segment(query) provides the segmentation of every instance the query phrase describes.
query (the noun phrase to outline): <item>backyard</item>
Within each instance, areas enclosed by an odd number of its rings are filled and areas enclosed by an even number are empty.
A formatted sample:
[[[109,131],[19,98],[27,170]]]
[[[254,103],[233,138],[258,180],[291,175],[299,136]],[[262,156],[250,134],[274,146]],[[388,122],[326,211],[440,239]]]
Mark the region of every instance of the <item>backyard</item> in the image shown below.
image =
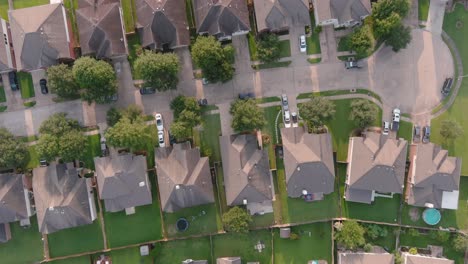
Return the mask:
[[[17,72],[18,80],[21,92],[21,95],[23,99],[27,99],[35,96],[33,83],[31,74],[30,73],[22,72]]]
[[[95,134],[97,135],[93,135],[87,136],[87,145],[85,155],[83,159],[86,168],[93,169],[94,169],[94,157],[98,157],[101,155],[100,142],[100,134]]]
[[[133,248],[129,248],[118,250],[113,251],[109,254],[112,260],[112,264],[153,264],[153,261],[151,256],[140,256],[140,254],[139,247],[131,247]]]
[[[159,206],[159,201],[157,193],[157,188],[155,180],[155,176],[153,172],[149,172],[149,176],[152,186],[152,195],[153,199],[151,205],[139,206],[135,208],[135,214],[131,215],[126,215],[124,211],[112,213],[108,212],[104,212],[104,216],[106,232],[109,245],[111,248],[145,242],[160,239],[162,238],[162,228],[160,211]]]
[[[325,260],[329,263],[331,263],[332,253],[331,228],[331,222],[322,222],[318,223],[291,227],[291,233],[299,235],[299,239],[295,240],[279,238],[279,229],[275,229],[274,234],[274,262],[277,263],[287,264],[306,263],[311,260]]]
[[[163,213],[164,217],[165,230],[166,230],[168,237],[185,237],[193,235],[210,234],[215,233],[219,230],[222,230],[222,225],[216,221],[217,217],[217,212],[215,204],[206,204],[208,205],[203,205],[192,207],[182,209],[174,213]],[[187,230],[183,232],[178,232],[176,228],[176,223],[179,218],[185,218],[189,222],[189,226]]]
[[[38,230],[37,219],[35,215],[30,218],[31,224],[30,228],[24,228],[20,226],[18,222],[10,224],[11,232],[11,240],[6,243],[0,245],[0,258],[2,263],[15,264],[34,263],[43,260],[43,245],[41,233]]]
[[[411,122],[401,121],[400,120],[400,124],[398,132],[398,138],[403,138],[408,141],[408,145],[410,145],[412,142],[413,130],[413,125]]]
[[[465,133],[468,133],[468,120],[465,115],[468,111],[468,78],[463,78],[461,86],[457,96],[452,106],[440,116],[432,120],[431,123],[433,132],[431,134],[431,141],[441,145],[449,150],[450,155],[460,156],[463,160],[461,174],[468,176],[468,148],[466,147],[468,144],[468,138]],[[468,67],[468,46],[465,44],[468,43],[468,13],[461,4],[456,4],[454,12],[445,14],[443,27],[444,31],[450,36],[457,46],[460,53],[463,64],[465,67],[465,75],[466,73],[466,67]],[[448,141],[443,139],[439,132],[441,127],[441,122],[448,119],[456,120],[464,129],[465,135],[460,137],[455,140]]]
[[[84,255],[86,256],[82,256],[74,258],[70,258],[49,262],[47,263],[56,264],[78,264],[89,263],[91,260],[89,255]]]
[[[36,6],[49,4],[50,3],[49,0],[15,0],[14,2],[13,0],[13,5],[14,9],[18,9],[30,7]]]
[[[186,259],[201,260],[211,260],[211,250],[210,237],[203,237],[199,238],[169,241],[164,243],[160,243],[158,247],[157,245],[157,250],[155,259],[155,263],[180,263]],[[134,264],[134,262],[128,263],[121,263],[124,264]]]

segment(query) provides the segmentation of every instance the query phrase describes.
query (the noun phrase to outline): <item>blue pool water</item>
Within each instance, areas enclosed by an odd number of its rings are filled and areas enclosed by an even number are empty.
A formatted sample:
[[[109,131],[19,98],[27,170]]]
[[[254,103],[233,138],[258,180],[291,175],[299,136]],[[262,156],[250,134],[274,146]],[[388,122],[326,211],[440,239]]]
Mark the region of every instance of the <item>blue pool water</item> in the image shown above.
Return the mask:
[[[441,214],[439,211],[439,210],[433,208],[429,208],[425,210],[424,209],[423,216],[422,215],[424,222],[428,224],[429,225],[435,225],[439,223],[441,219]]]

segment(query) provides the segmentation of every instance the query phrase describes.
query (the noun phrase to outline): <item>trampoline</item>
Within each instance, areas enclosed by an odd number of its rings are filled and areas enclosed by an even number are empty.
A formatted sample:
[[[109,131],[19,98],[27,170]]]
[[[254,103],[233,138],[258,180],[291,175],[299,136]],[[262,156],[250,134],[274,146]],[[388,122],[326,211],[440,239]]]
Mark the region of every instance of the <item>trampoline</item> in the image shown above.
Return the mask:
[[[176,223],[176,227],[179,232],[183,232],[187,230],[189,226],[189,222],[184,218],[179,218]]]
[[[439,210],[433,208],[429,208],[424,210],[422,217],[425,223],[429,225],[435,225],[439,223],[441,219],[441,214],[439,211]]]

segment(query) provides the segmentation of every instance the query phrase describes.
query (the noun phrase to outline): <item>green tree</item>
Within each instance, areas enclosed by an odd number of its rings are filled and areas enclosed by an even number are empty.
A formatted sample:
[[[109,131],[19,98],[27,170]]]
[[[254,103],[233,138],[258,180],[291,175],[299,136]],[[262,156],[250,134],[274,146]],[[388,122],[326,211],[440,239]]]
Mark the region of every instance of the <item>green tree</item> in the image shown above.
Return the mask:
[[[388,17],[383,19],[378,19],[377,17],[374,21],[374,31],[376,38],[387,38],[394,29],[400,26],[402,26],[401,17],[396,13],[390,13],[392,14]]]
[[[111,107],[107,112],[106,119],[108,126],[112,126],[114,125],[121,119],[122,115],[121,111],[120,111],[114,107]]]
[[[88,57],[81,57],[75,61],[72,71],[75,79],[79,86],[83,89],[82,98],[87,101],[90,102],[94,101],[98,103],[106,103],[109,101],[109,97],[113,95],[117,92],[117,86],[115,73],[111,65],[104,61],[95,59]]]
[[[366,233],[367,237],[373,240],[374,240],[380,237],[386,237],[388,234],[388,232],[386,228],[384,227],[378,226],[380,225],[371,224],[366,227]]]
[[[374,123],[377,119],[378,107],[373,103],[367,100],[363,99],[352,100],[351,106],[350,119],[355,121],[356,125],[360,128],[362,129]]]
[[[417,248],[413,247],[409,249],[408,253],[412,255],[416,255],[418,252]]]
[[[365,252],[371,252],[373,248],[373,247],[370,243],[366,243],[363,248]]]
[[[234,69],[232,65],[232,57],[233,52],[232,48],[223,48],[221,45],[214,37],[210,36],[209,37],[199,36],[196,41],[192,47],[192,56],[195,63],[197,65],[202,69],[203,75],[207,80],[214,83],[219,81],[224,82],[232,79],[234,73]]]
[[[133,104],[131,104],[125,109],[121,111],[122,116],[126,117],[127,118],[132,122],[139,118],[140,118],[143,116],[143,112],[140,106]]]
[[[142,150],[151,140],[151,136],[148,127],[145,123],[141,117],[136,119],[132,121],[128,117],[124,116],[113,126],[107,129],[105,135],[107,142],[110,146],[126,148],[130,148],[132,150]]]
[[[308,101],[299,106],[299,111],[302,117],[306,122],[309,129],[315,130],[323,126],[323,122],[331,118],[335,113],[335,104],[331,101],[323,97],[313,97]]]
[[[171,101],[170,106],[171,110],[173,110],[175,120],[176,119],[177,119],[181,113],[185,110],[186,110],[197,113],[197,114],[201,114],[201,109],[197,101],[194,97],[187,97],[180,95],[179,95]]]
[[[454,249],[458,252],[463,253],[467,251],[468,249],[468,237],[465,236],[461,234],[457,234],[453,240],[452,242],[453,246]]]
[[[87,140],[86,136],[82,134],[79,130],[71,130],[64,134],[58,138],[58,143],[59,147],[58,154],[65,162],[69,162],[74,160],[83,158],[84,156],[87,145]]]
[[[79,96],[79,88],[73,76],[72,69],[68,66],[64,64],[59,64],[51,66],[47,69],[48,87],[55,93],[60,97],[68,99],[73,99]]]
[[[350,45],[351,49],[355,51],[358,55],[362,56],[367,54],[368,53],[374,48],[375,44],[375,40],[373,36],[371,27],[369,25],[365,25],[361,27],[354,31],[350,38]]]
[[[232,123],[231,125],[233,129],[239,132],[246,131],[250,131],[261,128],[266,125],[266,121],[264,115],[263,109],[258,106],[255,100],[249,99],[247,100],[237,100],[232,103],[230,109],[230,113],[232,116]]]
[[[190,130],[194,127],[200,124],[201,124],[201,118],[200,114],[198,114],[192,111],[188,110],[183,110],[185,111],[182,111],[177,120],[183,123],[187,126],[188,126]]]
[[[25,143],[18,140],[8,130],[4,128],[0,128],[0,168],[12,168],[23,167],[26,163],[28,156],[28,151]]]
[[[36,145],[35,146],[37,153],[40,158],[40,159],[44,159],[48,161],[52,161],[53,160],[58,156],[59,150],[59,146],[58,139],[56,136],[49,134],[42,134],[39,138]]]
[[[462,135],[463,135],[464,132],[462,127],[461,126],[457,121],[453,120],[445,120],[441,122],[441,124],[440,135],[446,140],[453,140],[457,138]]]
[[[408,14],[410,7],[410,2],[407,0],[380,0],[375,3],[372,4],[372,17],[375,19],[384,19],[389,17],[394,13],[398,14],[400,17],[404,18]]]
[[[227,212],[222,215],[222,220],[225,230],[229,232],[243,233],[247,233],[249,230],[249,225],[252,221],[252,217],[251,216],[246,210],[236,206],[232,208]]]
[[[412,37],[411,35],[411,31],[410,27],[405,27],[404,25],[400,24],[391,31],[388,37],[385,42],[387,46],[391,46],[393,51],[396,52],[407,47],[407,46],[411,41]]]
[[[258,42],[257,49],[257,53],[259,60],[265,63],[273,62],[279,60],[280,58],[280,42],[279,38],[276,34],[272,34],[268,33],[269,34],[262,34]]]
[[[176,121],[172,123],[170,129],[172,135],[179,141],[189,138],[192,133],[191,132],[188,125],[183,122],[179,121]]]
[[[45,121],[44,120],[39,129],[39,133],[42,134],[50,134],[58,137],[62,136],[65,132],[67,132],[71,130],[80,129],[79,122],[76,120],[65,117],[68,115],[65,113],[57,113],[52,115],[46,120]]]
[[[365,244],[365,240],[364,236],[365,230],[361,225],[354,220],[345,221],[342,226],[341,230],[337,231],[335,234],[335,238],[338,243],[342,245],[347,249],[353,250]]]
[[[135,62],[135,70],[140,77],[145,81],[145,85],[156,88],[159,91],[164,91],[176,88],[178,82],[179,62],[177,55],[170,53],[155,53],[151,51],[146,51],[138,57]]]
[[[441,243],[444,243],[448,241],[450,237],[450,232],[439,230],[435,231],[432,231],[430,235],[431,235],[431,238],[436,240]]]

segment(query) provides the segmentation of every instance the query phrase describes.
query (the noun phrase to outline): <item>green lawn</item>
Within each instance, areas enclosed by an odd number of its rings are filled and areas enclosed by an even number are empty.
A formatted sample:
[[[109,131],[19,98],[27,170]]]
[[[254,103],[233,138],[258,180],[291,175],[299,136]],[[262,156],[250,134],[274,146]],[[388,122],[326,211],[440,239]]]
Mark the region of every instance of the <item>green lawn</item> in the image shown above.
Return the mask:
[[[141,45],[140,40],[138,34],[134,33],[136,34],[134,34],[127,36],[128,49],[129,51],[128,59],[131,66],[134,79],[139,79],[139,76],[137,76],[133,66],[135,61],[137,58],[137,49],[141,48]]]
[[[39,162],[40,158],[37,153],[36,148],[33,146],[29,146],[28,149],[29,155],[28,160],[28,164],[27,162],[26,168],[31,169],[32,169],[39,166]]]
[[[430,4],[430,0],[418,0],[418,16],[419,20],[426,21],[427,21],[429,9]]]
[[[252,65],[252,68],[255,70],[268,69],[272,68],[287,67],[291,64],[291,61],[278,61],[276,62],[266,63],[254,65]]]
[[[90,263],[91,259],[91,258],[88,254],[87,256],[83,256],[74,258],[69,258],[61,260],[52,261],[47,263],[56,264],[77,264]]]
[[[400,236],[400,245],[403,246],[422,248],[426,248],[429,245],[436,245],[443,246],[443,255],[449,259],[454,260],[456,264],[463,264],[463,253],[459,253],[455,251],[452,247],[452,240],[454,236],[451,236],[448,242],[442,243],[436,240],[431,237],[430,233],[425,234],[421,234],[418,236],[410,236],[408,231],[404,229]],[[434,230],[429,232],[435,232]]]
[[[249,46],[249,50],[250,56],[251,61],[255,61],[258,59],[257,56],[257,45],[255,35],[253,32],[249,32],[247,35],[248,42]]]
[[[131,215],[126,215],[124,211],[112,213],[104,212],[104,218],[107,238],[109,245],[111,248],[155,240],[162,239],[162,230],[159,200],[156,192],[157,188],[154,174],[150,172],[149,175],[152,186],[152,191],[153,203],[150,205],[135,207],[135,214]]]
[[[280,135],[279,129],[277,130],[275,123],[276,118],[278,114],[281,110],[281,106],[270,106],[272,107],[267,107],[263,108],[264,114],[267,121],[266,127],[265,125],[262,130],[262,134],[266,134],[270,135],[271,141],[270,141],[272,145],[276,144],[279,139],[277,139],[277,136],[276,131],[278,134],[278,138]],[[281,115],[278,119],[278,122],[282,122],[281,117]]]
[[[0,85],[0,103],[6,102],[6,97],[4,87]]]
[[[81,226],[73,228],[61,230],[57,232],[48,235],[48,239],[50,255],[52,257],[64,256],[74,254],[86,252],[91,251],[100,250],[104,248],[104,241],[102,236],[102,232],[100,223],[99,218],[93,222],[93,224]]]
[[[36,6],[45,5],[50,3],[49,0],[14,0],[13,3],[14,9],[18,9],[30,7]]]
[[[449,150],[450,155],[458,156],[462,158],[462,175],[468,176],[468,148],[466,147],[468,144],[468,138],[465,134],[468,133],[468,120],[465,115],[468,111],[468,78],[463,78],[461,86],[453,105],[447,111],[437,118],[432,120],[431,123],[432,128],[431,141],[435,143],[440,144]],[[468,64],[468,42],[468,12],[464,10],[463,5],[457,4],[454,12],[445,14],[443,27],[444,31],[453,39],[457,46],[461,56],[461,58],[465,67],[465,73],[466,75]],[[439,133],[442,121],[447,119],[452,119],[457,121],[464,129],[465,135],[453,141],[447,142],[441,137]],[[460,28],[456,28],[456,22],[459,21],[463,24]]]
[[[381,99],[379,95],[372,91],[365,89],[359,88],[361,89],[356,89],[355,92],[351,92],[351,91],[347,89],[345,90],[333,90],[318,92],[314,92],[302,93],[297,96],[297,99],[306,99],[315,96],[333,96],[337,95],[356,94],[365,94],[374,98],[381,102]]]
[[[2,263],[15,264],[33,263],[41,261],[43,258],[43,245],[41,233],[38,230],[37,219],[35,215],[30,218],[31,223],[31,227],[27,228],[21,227],[18,222],[10,224],[11,231],[11,235],[12,239],[6,243],[0,244],[0,258]]]
[[[210,238],[208,237],[200,237],[202,238],[190,239],[178,240],[170,241],[162,243],[158,253],[155,259],[155,263],[180,263],[186,259],[201,260],[207,260],[212,263],[211,261]],[[134,264],[135,262],[131,263],[123,263],[126,264]]]
[[[387,231],[387,236],[383,237],[379,237],[376,239],[369,238],[366,234],[366,238],[365,236],[367,243],[368,243],[379,246],[383,248],[388,252],[392,252],[395,248],[396,242],[396,233],[399,227],[379,225],[381,226],[379,227],[386,229]]]
[[[280,43],[280,58],[286,57],[290,57],[291,55],[291,53],[290,40],[281,40]]]
[[[261,230],[259,231],[252,231],[247,234],[231,233],[213,236],[213,246],[214,258],[230,256],[238,256],[242,258],[243,263],[250,262],[259,262],[262,264],[267,264],[272,263],[272,236],[270,232],[266,230]],[[261,253],[253,247],[260,241],[266,246]],[[170,263],[168,262],[160,262],[163,263]]]
[[[257,104],[260,104],[274,102],[279,102],[281,101],[280,97],[276,96],[272,96],[274,97],[265,97],[256,99]]]
[[[120,250],[112,251],[110,254],[112,261],[113,264],[153,264],[153,261],[151,256],[140,256],[140,254],[139,247],[135,247],[133,248],[128,248]]]
[[[34,88],[31,74],[30,73],[22,72],[18,72],[17,74],[20,88],[21,92],[21,95],[23,99],[27,99],[35,96]]]
[[[210,164],[221,161],[221,157],[219,141],[219,137],[221,134],[221,127],[220,114],[213,114],[209,115],[202,115],[203,125],[203,130],[199,132],[201,141],[201,149],[202,153],[208,153],[210,158]]]
[[[218,229],[222,229],[222,227],[218,225],[216,220],[217,216],[216,204],[208,204],[187,208],[185,208],[174,213],[163,213],[164,219],[165,229],[169,237],[184,237],[194,235],[209,234],[216,233]],[[183,232],[178,232],[176,228],[176,222],[180,217],[186,218],[189,223],[189,227],[187,231]]]
[[[316,33],[315,30],[315,24],[314,11],[310,12],[309,11],[311,23],[311,35],[310,37],[306,37],[307,50],[307,54],[309,55],[314,54],[320,54],[321,52],[319,36],[319,33]]]
[[[97,134],[95,135],[87,136],[87,146],[85,154],[85,158],[84,156],[83,161],[84,163],[86,168],[93,169],[94,171],[94,157],[98,157],[101,155],[100,142],[100,136],[101,135]]]
[[[0,0],[0,17],[8,21],[9,20],[8,17],[8,11],[9,9],[8,0]]]
[[[216,191],[217,189],[216,200],[218,204],[221,208],[221,214],[227,211],[228,209],[226,196],[224,186],[224,182],[223,169],[220,163],[217,163],[215,167],[216,169],[216,176],[217,186],[220,188],[215,188]]]
[[[413,125],[411,122],[401,121],[400,122],[399,130],[398,132],[398,136],[399,138],[403,138],[408,141],[408,145],[412,143],[413,129]]]
[[[351,50],[350,43],[350,39],[349,35],[347,36],[341,37],[338,43],[337,50],[339,52],[349,51]]]
[[[319,63],[321,62],[321,58],[308,58],[307,60],[310,64],[314,64]]]
[[[68,12],[68,14],[67,14],[70,19],[71,27],[72,27],[73,37],[77,44],[78,42],[79,44],[79,34],[76,18],[75,10],[78,9],[78,0],[64,0],[63,3]]]
[[[279,229],[275,229],[274,234],[274,262],[277,263],[287,264],[306,263],[311,260],[325,260],[329,263],[331,263],[332,254],[331,223],[329,222],[322,222],[313,224],[291,227],[291,232],[299,235],[299,239],[297,240],[284,239],[279,237]]]
[[[274,213],[267,213],[263,215],[256,215],[252,216],[253,221],[250,226],[252,227],[250,228],[265,228],[270,226],[274,224]]]
[[[134,32],[135,30],[135,23],[136,17],[135,13],[136,13],[135,7],[134,0],[122,0],[121,2],[124,19],[125,29],[127,33]]]
[[[331,133],[333,142],[333,148],[336,153],[337,151],[337,161],[346,161],[347,159],[348,146],[349,138],[352,134],[356,127],[353,121],[349,119],[349,114],[351,110],[351,102],[355,99],[345,99],[343,100],[334,100],[336,107],[336,111],[335,115],[333,119],[325,122]],[[382,118],[382,111],[379,107],[379,111],[377,114],[377,119],[374,125],[380,127]]]

